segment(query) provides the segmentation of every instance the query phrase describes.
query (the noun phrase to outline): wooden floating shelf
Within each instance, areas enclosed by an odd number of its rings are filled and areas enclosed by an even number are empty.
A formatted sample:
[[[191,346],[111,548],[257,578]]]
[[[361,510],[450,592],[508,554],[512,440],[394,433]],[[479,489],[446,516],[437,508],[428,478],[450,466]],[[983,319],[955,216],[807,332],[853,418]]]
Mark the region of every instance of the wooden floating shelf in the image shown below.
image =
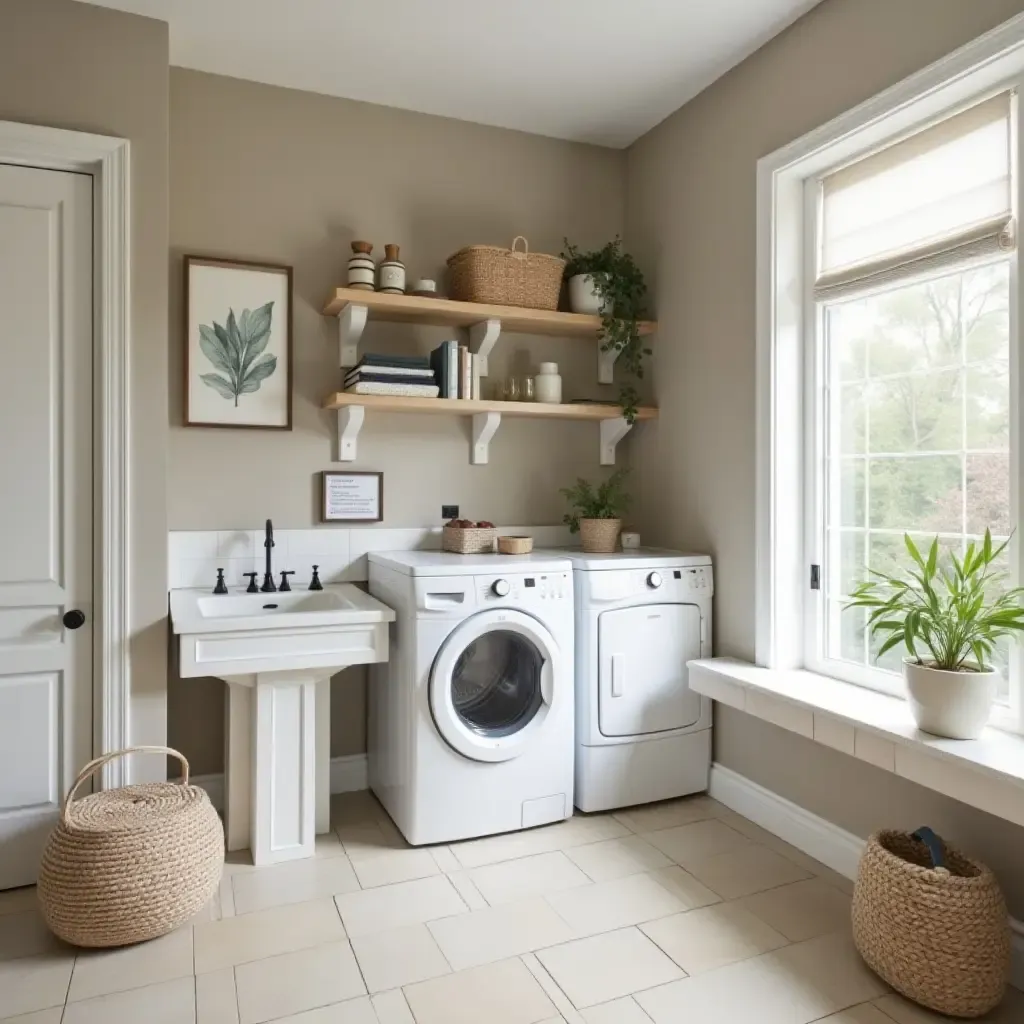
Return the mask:
[[[595,338],[601,325],[600,318],[592,315],[455,301],[447,299],[383,293],[338,287],[322,309],[325,316],[340,316],[348,305],[366,306],[371,320],[467,328],[491,319],[499,319],[505,331],[531,334]],[[652,321],[644,321],[639,324],[641,335],[653,335],[658,325]]]
[[[500,425],[502,416],[526,418],[559,419],[598,422],[600,426],[600,461],[602,465],[614,465],[616,446],[631,428],[622,416],[619,406],[591,403],[555,404],[477,400],[439,399],[393,396],[360,395],[347,392],[330,394],[323,402],[321,407],[338,413],[338,461],[355,461],[358,435],[362,428],[367,410],[393,413],[467,416],[472,418],[471,464],[487,464],[489,455],[489,444]],[[637,420],[650,420],[658,417],[658,408],[640,407],[637,413]]]
[[[596,342],[601,328],[601,318],[591,315],[457,301],[448,299],[376,292],[342,287],[336,289],[323,308],[324,315],[337,317],[339,324],[339,366],[350,367],[357,364],[359,342],[368,320],[460,328],[467,331],[469,348],[480,358],[481,376],[488,376],[487,360],[502,331],[538,335],[580,338]],[[599,345],[597,349],[597,380],[601,383],[613,383],[617,351],[604,351]],[[657,330],[657,322],[643,320],[639,325],[640,334],[648,338]]]

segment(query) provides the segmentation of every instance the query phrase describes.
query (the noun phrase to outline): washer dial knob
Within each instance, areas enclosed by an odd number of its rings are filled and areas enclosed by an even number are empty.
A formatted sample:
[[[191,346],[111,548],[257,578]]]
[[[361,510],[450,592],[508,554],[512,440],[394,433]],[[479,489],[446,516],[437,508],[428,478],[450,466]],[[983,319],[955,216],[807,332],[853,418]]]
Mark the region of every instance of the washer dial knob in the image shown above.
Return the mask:
[[[655,571],[648,574],[646,581],[648,586],[653,589],[661,587],[663,581],[661,574]]]
[[[498,579],[492,584],[491,589],[494,594],[499,597],[506,597],[510,592],[510,585],[508,581],[503,579]]]

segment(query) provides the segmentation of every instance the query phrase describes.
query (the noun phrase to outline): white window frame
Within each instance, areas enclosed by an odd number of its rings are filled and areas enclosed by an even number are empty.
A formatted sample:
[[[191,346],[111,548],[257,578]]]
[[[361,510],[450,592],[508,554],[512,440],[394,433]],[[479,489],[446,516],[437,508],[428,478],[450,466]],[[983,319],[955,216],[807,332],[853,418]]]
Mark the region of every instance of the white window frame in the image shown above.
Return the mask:
[[[805,439],[820,437],[816,424],[817,410],[807,396],[810,375],[815,372],[813,318],[818,315],[812,292],[813,269],[807,266],[816,228],[816,205],[808,184],[830,169],[897,140],[988,97],[1013,88],[1024,96],[1024,19],[1021,15],[845,114],[757,162],[757,356],[756,379],[757,467],[756,530],[756,662],[771,669],[816,669],[807,662],[809,568],[818,496],[814,483],[819,455]],[[1011,501],[1018,514],[1018,529],[1010,552],[1019,580],[1024,581],[1024,551],[1020,484],[1024,476],[1024,414],[1020,400],[1024,367],[1019,353],[1020,321],[1017,299],[1021,289],[1022,264],[1016,251],[1010,261]],[[997,708],[992,725],[1024,733],[1024,644],[1014,644],[1010,708]],[[1024,168],[1024,132],[1015,130],[1012,154],[1014,161],[1014,212],[1024,209],[1024,186],[1015,168]],[[844,678],[898,693],[883,679]]]

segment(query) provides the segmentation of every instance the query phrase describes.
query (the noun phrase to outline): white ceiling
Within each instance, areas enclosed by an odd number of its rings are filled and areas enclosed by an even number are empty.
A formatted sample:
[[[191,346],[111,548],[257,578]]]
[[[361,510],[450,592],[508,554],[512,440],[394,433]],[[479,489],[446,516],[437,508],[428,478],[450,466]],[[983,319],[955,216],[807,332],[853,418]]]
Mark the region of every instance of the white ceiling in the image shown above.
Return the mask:
[[[168,21],[172,65],[561,138],[618,147],[628,145],[816,4],[819,0],[92,0],[101,5]]]

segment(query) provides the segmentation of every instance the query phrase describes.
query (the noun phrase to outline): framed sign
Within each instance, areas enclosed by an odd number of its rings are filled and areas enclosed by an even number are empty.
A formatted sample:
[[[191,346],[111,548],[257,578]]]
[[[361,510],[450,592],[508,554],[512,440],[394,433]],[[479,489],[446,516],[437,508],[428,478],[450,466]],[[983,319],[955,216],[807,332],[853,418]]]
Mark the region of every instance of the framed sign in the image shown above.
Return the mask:
[[[290,430],[292,426],[292,367],[291,308],[292,274],[291,267],[186,255],[184,259],[185,331],[185,422],[186,426],[225,427]]]
[[[343,472],[323,471],[322,476],[322,506],[321,513],[323,522],[381,522],[383,518],[383,472]]]

